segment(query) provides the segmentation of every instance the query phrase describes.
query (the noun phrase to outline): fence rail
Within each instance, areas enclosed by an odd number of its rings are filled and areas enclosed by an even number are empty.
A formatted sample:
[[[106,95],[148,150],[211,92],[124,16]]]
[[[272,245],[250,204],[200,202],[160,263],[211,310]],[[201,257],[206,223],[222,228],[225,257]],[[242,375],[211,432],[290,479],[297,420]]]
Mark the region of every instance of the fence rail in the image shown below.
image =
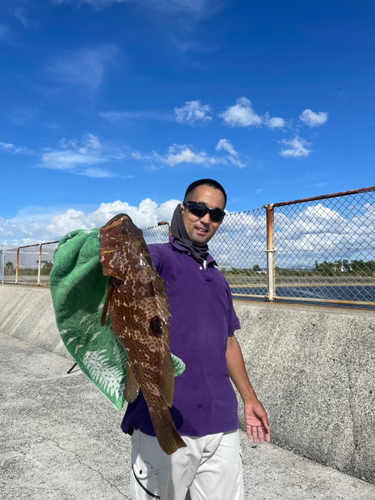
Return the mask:
[[[234,297],[263,299],[272,302],[276,300],[307,302],[318,304],[338,304],[373,308],[375,304],[375,187],[361,189],[287,202],[271,204],[255,210],[228,214],[210,244],[210,251],[215,258],[219,268],[228,280]],[[48,287],[49,274],[53,264],[53,252],[59,242],[50,242],[41,244],[0,251],[0,278],[2,283],[29,284]],[[166,222],[154,227],[142,229],[147,244],[167,242],[169,227]]]

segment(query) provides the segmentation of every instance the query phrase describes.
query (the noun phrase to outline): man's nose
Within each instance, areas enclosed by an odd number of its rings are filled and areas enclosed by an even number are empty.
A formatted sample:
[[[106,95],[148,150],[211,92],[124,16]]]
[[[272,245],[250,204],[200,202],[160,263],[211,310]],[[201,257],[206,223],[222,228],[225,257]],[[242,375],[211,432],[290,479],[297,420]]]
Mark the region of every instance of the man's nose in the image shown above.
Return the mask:
[[[200,219],[201,222],[206,224],[210,224],[211,220],[210,218],[210,214],[208,213],[204,215],[205,216]]]

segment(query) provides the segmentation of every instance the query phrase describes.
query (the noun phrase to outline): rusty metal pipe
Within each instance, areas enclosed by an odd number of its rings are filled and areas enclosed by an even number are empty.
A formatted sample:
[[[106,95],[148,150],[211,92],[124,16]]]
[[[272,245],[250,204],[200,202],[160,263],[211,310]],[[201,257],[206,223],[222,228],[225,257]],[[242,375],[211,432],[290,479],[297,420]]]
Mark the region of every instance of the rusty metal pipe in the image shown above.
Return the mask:
[[[357,194],[370,191],[375,191],[375,186],[371,187],[354,190],[325,195],[296,200],[286,202],[276,203],[272,205],[267,205],[263,206],[266,208],[269,206],[277,207],[307,202],[312,201],[322,200],[323,199],[339,197],[349,195]]]
[[[265,206],[266,210],[267,228],[267,251],[266,249],[267,257],[267,278],[268,300],[272,303],[275,299],[275,259],[274,252],[275,254],[274,243],[274,205],[270,204]]]
[[[276,299],[281,300],[295,301],[306,302],[315,302],[326,303],[339,304],[358,305],[362,305],[375,306],[375,302],[367,301],[369,302],[361,301],[354,301],[344,300],[336,299],[338,300],[328,299],[303,298],[292,297],[278,296],[277,294]]]
[[[17,249],[27,248],[32,247],[38,246],[41,244],[30,244],[32,245],[28,245],[17,247]],[[58,241],[47,242],[43,242],[42,245],[52,244],[59,243],[60,240],[56,240]]]
[[[16,273],[15,284],[18,284],[18,275],[19,259],[19,248],[17,248],[16,265]]]
[[[3,253],[0,249],[0,261],[1,277],[1,281],[3,285],[4,283],[5,265],[5,253]]]
[[[38,277],[37,284],[39,287],[40,283],[41,265],[42,248],[42,244],[39,244],[39,252],[38,269]]]
[[[268,295],[264,295],[246,294],[238,294],[234,293],[232,294],[234,299],[239,298],[245,297],[249,298],[262,299],[267,299],[268,297]]]

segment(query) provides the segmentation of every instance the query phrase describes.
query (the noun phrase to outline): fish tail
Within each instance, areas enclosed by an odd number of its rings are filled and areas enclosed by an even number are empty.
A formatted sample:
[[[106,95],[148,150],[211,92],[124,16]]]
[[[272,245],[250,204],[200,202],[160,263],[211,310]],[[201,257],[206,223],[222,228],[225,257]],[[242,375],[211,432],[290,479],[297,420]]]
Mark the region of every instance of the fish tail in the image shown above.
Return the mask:
[[[157,407],[149,408],[150,415],[158,442],[161,448],[166,454],[170,455],[180,448],[188,446],[186,444],[178,433],[173,421],[168,407],[164,403],[163,407]]]

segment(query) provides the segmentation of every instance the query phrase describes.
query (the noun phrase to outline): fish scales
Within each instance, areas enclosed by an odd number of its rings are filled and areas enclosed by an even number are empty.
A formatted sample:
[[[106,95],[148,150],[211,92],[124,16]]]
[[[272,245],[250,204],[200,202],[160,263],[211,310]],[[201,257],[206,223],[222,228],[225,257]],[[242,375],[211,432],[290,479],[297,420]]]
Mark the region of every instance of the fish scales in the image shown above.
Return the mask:
[[[172,407],[174,384],[174,368],[169,349],[169,316],[167,298],[163,281],[155,269],[141,231],[134,225],[130,217],[125,214],[119,214],[100,229],[99,236],[101,241],[99,255],[104,274],[111,277],[102,316],[102,325],[105,322],[107,309],[111,319],[112,328],[126,352],[128,362],[124,396],[130,402],[134,401],[141,389],[149,410],[156,436],[162,449],[169,454],[186,445],[176,430],[168,407]]]

